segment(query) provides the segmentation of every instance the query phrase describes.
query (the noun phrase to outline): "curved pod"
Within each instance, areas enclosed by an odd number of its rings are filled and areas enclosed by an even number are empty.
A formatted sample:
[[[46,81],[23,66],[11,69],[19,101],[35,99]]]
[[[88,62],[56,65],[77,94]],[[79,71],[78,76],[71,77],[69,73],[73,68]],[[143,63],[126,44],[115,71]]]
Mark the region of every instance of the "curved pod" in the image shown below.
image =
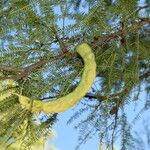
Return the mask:
[[[43,102],[39,100],[33,100],[31,105],[31,101],[29,98],[15,93],[19,98],[20,103],[25,107],[28,109],[30,109],[32,104],[32,111],[38,113],[42,111],[47,114],[52,113],[57,113],[62,112],[66,110],[75,105],[78,101],[84,97],[91,87],[93,83],[96,76],[96,65],[94,53],[93,54],[92,50],[88,44],[84,43],[81,44],[76,47],[76,50],[78,53],[82,58],[84,62],[84,69],[81,80],[79,84],[74,91],[65,96],[52,101],[47,102]]]

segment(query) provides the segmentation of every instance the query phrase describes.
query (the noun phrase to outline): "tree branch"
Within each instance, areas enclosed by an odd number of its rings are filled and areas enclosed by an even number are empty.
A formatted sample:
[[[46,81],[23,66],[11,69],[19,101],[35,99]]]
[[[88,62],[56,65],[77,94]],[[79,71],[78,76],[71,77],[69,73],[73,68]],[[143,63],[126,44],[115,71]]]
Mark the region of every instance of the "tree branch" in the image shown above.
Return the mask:
[[[43,66],[47,63],[55,60],[63,58],[69,54],[69,53],[66,48],[66,47],[62,41],[57,36],[57,39],[60,44],[61,48],[64,53],[48,59],[43,58],[38,62],[27,67],[23,68],[16,68],[8,66],[1,64],[0,65],[0,71],[5,71],[19,73],[19,75],[15,77],[4,77],[0,78],[0,80],[8,79],[13,79],[18,80],[25,76],[29,75],[30,73]],[[96,47],[116,38],[125,36],[128,33],[130,33],[138,29],[142,26],[150,23],[150,19],[144,18],[145,19],[140,19],[142,20],[128,29],[124,30],[121,30],[115,33],[102,37],[98,38],[99,39],[95,42],[91,44],[92,48],[96,48]],[[78,40],[81,38],[77,37],[79,38],[74,38]]]
[[[63,40],[59,38],[57,34],[56,35],[56,39],[58,42],[62,51],[64,52],[62,53],[67,53],[68,52],[67,47],[63,41]]]
[[[140,6],[138,10],[136,11],[139,11],[143,9],[149,8],[150,7],[149,3],[148,5]]]
[[[116,38],[125,36],[127,33],[131,33],[136,30],[140,28],[142,26],[146,24],[150,24],[150,19],[149,19],[143,18],[145,19],[140,19],[142,20],[128,29],[124,30],[121,30],[115,33],[102,37],[98,38],[98,40],[91,45],[93,47],[91,48],[96,48],[96,47],[105,43],[111,40],[116,39]]]
[[[150,75],[150,71],[147,72],[139,76],[140,81],[141,80],[149,77]]]
[[[25,70],[23,68],[19,68],[11,67],[6,65],[0,64],[0,70],[3,71],[1,70],[11,72],[17,72],[15,73],[19,72],[21,73]]]
[[[18,80],[22,78],[27,76],[32,72],[43,66],[47,63],[55,60],[63,58],[68,55],[69,55],[69,51],[68,53],[58,55],[54,57],[52,57],[48,59],[44,59],[44,58],[40,60],[40,61],[36,63],[31,65],[24,68],[16,68],[4,65],[0,65],[0,69],[1,71],[5,71],[19,73],[19,75],[11,77],[1,77],[0,80],[4,80],[9,79]]]

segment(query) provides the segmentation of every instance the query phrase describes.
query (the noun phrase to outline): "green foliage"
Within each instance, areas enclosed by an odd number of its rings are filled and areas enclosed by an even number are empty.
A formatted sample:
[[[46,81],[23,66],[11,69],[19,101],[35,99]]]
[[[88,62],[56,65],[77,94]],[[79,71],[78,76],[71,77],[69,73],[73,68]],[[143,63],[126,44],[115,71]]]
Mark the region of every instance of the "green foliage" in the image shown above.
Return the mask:
[[[146,0],[143,5],[137,0],[126,1],[124,0],[88,0],[80,1],[66,0],[62,1],[50,0],[1,0],[0,6],[0,81],[8,78],[16,80],[17,86],[17,92],[32,99],[39,99],[44,101],[48,101],[59,98],[73,91],[76,87],[80,80],[84,65],[81,58],[74,52],[75,46],[83,42],[88,42],[92,48],[96,57],[97,69],[97,76],[92,88],[81,103],[81,109],[78,109],[68,122],[72,122],[83,114],[76,127],[80,131],[79,138],[79,144],[84,143],[94,135],[97,134],[101,142],[111,147],[120,135],[122,138],[122,150],[132,146],[132,135],[129,133],[130,125],[123,109],[130,104],[135,102],[139,103],[139,96],[143,90],[149,95],[150,88],[149,67],[150,63],[149,58],[150,54],[149,47],[149,4]],[[28,126],[27,134],[27,138],[31,139],[39,134],[41,137],[45,136],[43,130],[47,131],[56,118],[51,115],[47,117],[53,121],[47,123],[47,127],[35,123],[34,115],[29,111],[22,108],[16,96],[4,99],[1,97],[0,105],[1,121],[0,140],[6,143],[13,138],[17,141],[12,135],[18,133],[20,125]],[[16,68],[26,68],[35,64],[39,64],[40,61],[44,64],[25,70],[28,72],[17,71]],[[145,105],[140,114],[150,109],[149,101],[143,98]],[[16,70],[11,71],[1,65],[6,65]],[[70,52],[65,53],[64,47]],[[50,60],[57,56],[61,56],[56,59]],[[28,143],[29,146],[33,144]]]

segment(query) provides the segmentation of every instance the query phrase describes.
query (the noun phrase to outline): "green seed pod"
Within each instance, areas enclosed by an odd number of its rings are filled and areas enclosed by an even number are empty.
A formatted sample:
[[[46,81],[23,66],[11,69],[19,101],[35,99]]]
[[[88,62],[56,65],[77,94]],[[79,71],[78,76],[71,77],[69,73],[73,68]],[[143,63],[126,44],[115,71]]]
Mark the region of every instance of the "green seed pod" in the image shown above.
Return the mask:
[[[31,110],[36,113],[43,112],[47,114],[53,113],[57,113],[62,112],[72,107],[73,106],[80,100],[84,97],[91,87],[95,79],[96,75],[96,65],[94,53],[93,53],[91,48],[88,44],[84,43],[81,44],[76,47],[76,50],[78,53],[82,58],[84,62],[84,70],[82,75],[81,80],[78,86],[76,87],[74,91],[65,96],[52,101],[47,102],[43,102],[39,100],[35,100],[31,101],[28,97],[20,95],[15,93],[19,98],[19,100],[23,107],[28,108],[26,109],[33,109]],[[31,108],[31,104],[32,106],[32,108]],[[32,104],[31,103],[32,101]]]

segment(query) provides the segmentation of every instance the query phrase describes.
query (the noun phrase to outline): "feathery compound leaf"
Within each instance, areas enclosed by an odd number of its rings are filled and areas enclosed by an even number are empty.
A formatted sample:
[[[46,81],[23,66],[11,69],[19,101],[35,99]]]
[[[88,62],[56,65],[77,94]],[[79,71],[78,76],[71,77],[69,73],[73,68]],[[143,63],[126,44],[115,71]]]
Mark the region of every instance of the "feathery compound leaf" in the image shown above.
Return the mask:
[[[0,81],[0,101],[1,101],[11,96],[12,96],[15,91],[15,89],[14,89],[17,85],[15,81],[11,80],[3,80],[5,81]]]

